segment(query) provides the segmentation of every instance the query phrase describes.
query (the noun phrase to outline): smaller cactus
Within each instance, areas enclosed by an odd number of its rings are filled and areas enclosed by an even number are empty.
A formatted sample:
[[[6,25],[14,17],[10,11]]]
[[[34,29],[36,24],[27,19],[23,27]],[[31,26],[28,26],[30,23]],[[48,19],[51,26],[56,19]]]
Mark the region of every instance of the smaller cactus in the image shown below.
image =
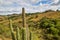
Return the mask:
[[[17,40],[21,40],[19,28],[17,26],[16,35]]]
[[[25,27],[25,30],[26,40],[29,40],[29,28],[27,27]]]
[[[10,29],[12,37],[12,40],[16,40],[15,37],[12,25],[12,20],[11,19],[9,20],[10,24]]]
[[[30,40],[39,40],[37,35],[33,32],[31,30],[30,35]]]
[[[24,27],[20,29],[17,27],[16,32],[16,38],[15,36],[12,25],[12,20],[8,21],[10,22],[10,29],[12,37],[12,40],[38,40],[38,38],[35,34],[35,33],[31,31],[29,33],[29,31],[28,27],[25,27],[24,29]]]
[[[25,40],[25,32],[24,34],[25,31],[23,27],[22,30],[22,40]]]
[[[34,40],[33,35],[32,31],[31,33],[30,31],[30,40]]]
[[[29,29],[27,25],[26,24],[26,20],[25,15],[26,17],[24,8],[22,8],[22,17],[23,23],[22,21],[23,25],[23,26],[19,32],[19,28],[17,27],[16,33],[16,37],[15,37],[12,25],[12,20],[10,20],[10,29],[12,37],[12,40],[37,40],[33,38],[36,38],[34,37],[34,33],[33,32],[29,32]],[[21,35],[20,36],[20,34],[21,34]],[[30,37],[29,38],[29,36],[30,36]]]
[[[30,40],[32,40],[31,37],[32,35],[30,31]]]

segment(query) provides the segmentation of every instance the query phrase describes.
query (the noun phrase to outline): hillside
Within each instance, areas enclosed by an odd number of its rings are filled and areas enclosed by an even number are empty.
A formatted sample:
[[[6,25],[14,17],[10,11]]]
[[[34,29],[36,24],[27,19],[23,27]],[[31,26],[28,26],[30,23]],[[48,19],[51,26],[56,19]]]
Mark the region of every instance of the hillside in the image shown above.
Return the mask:
[[[26,20],[27,24],[30,29],[30,30],[34,31],[36,35],[37,35],[39,39],[44,40],[46,39],[47,40],[49,39],[52,40],[54,39],[55,40],[55,36],[56,36],[56,40],[58,38],[60,38],[60,36],[57,36],[53,34],[57,34],[60,35],[58,33],[60,29],[59,30],[60,26],[60,11],[49,11],[51,10],[41,13],[40,12],[32,13],[26,13]],[[6,40],[11,39],[11,36],[9,28],[9,19],[13,19],[12,20],[14,31],[16,31],[16,27],[22,27],[22,15],[20,14],[14,14],[10,15],[0,15],[0,35],[3,35],[3,37],[7,37],[5,38]],[[52,34],[50,34],[50,26],[52,30]],[[57,30],[57,28],[58,28],[58,29]],[[49,31],[49,32],[48,33],[48,31]],[[1,39],[1,36],[0,37]],[[53,37],[54,37],[54,38],[53,39]]]
[[[53,11],[46,11],[48,12],[38,13],[40,12],[35,13],[31,13],[30,15],[30,13],[26,15],[26,18],[29,22],[29,20],[37,22],[38,21],[42,18],[44,17],[56,19],[56,18],[60,18],[60,11],[55,11],[57,12]],[[0,24],[3,23],[4,24],[8,24],[9,22],[8,18],[9,19],[12,19],[14,24],[14,22],[17,22],[22,21],[22,17],[21,14],[11,14],[13,15],[8,15],[2,16],[1,14],[0,19]]]

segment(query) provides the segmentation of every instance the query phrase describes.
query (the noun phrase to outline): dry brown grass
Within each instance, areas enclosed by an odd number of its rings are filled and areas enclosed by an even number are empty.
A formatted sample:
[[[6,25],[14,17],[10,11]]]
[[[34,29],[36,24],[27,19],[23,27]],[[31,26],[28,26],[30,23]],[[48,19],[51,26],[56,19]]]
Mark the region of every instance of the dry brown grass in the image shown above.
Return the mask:
[[[38,21],[42,18],[44,17],[51,18],[55,18],[53,19],[58,18],[60,18],[60,12],[48,12],[39,14],[36,15],[39,17],[35,18],[36,14],[26,17],[26,19],[30,19],[28,18],[33,17],[31,20],[34,21]],[[17,19],[13,20],[13,23],[17,22],[22,21],[21,17],[20,20],[18,16]],[[9,23],[9,20],[4,20],[0,22],[0,23],[7,24]]]

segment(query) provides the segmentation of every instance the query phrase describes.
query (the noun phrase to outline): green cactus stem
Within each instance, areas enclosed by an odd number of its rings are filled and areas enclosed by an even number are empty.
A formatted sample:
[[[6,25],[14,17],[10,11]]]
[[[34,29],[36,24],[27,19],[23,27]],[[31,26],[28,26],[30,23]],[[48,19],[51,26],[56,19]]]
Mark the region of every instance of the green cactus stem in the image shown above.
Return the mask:
[[[21,40],[19,28],[17,26],[16,35],[17,40]]]
[[[12,25],[12,20],[11,19],[9,20],[10,24],[10,29],[12,37],[12,40],[16,40],[15,37]]]

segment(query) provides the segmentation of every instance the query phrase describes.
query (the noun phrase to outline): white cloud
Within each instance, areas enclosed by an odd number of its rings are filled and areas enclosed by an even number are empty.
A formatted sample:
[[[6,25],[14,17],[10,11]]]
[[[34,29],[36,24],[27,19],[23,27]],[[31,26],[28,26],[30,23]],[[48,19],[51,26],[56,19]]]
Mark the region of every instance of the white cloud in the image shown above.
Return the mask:
[[[38,5],[33,5],[31,4],[35,4],[39,2],[40,1],[40,2],[43,1],[49,1],[47,0],[4,0],[0,0],[0,11],[20,11],[18,13],[20,12],[21,14],[21,8],[24,7],[25,7],[27,13],[28,12],[41,12],[49,9],[56,10],[60,7],[60,5],[55,6],[57,5],[50,5],[53,4],[57,4],[60,0],[49,0],[50,1],[52,2],[49,4],[38,3],[40,4]],[[13,13],[14,12],[12,12],[12,13]],[[0,12],[0,14],[1,14],[1,13]],[[4,14],[4,13],[3,12],[3,14]]]
[[[58,0],[52,0],[55,2],[53,3],[58,3],[60,1]]]
[[[39,1],[43,1],[41,0],[31,0],[28,2],[35,4],[33,3],[38,3]]]

